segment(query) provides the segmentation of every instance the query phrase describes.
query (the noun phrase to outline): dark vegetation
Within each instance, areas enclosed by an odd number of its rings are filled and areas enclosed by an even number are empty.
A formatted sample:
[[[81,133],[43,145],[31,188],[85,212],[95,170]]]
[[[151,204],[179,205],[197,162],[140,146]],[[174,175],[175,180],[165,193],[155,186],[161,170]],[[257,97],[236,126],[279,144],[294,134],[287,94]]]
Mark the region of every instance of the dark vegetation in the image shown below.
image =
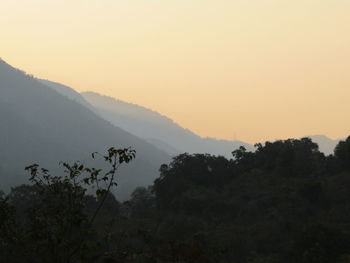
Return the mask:
[[[63,163],[66,173],[60,177],[50,175],[48,171],[35,165],[27,167],[30,173],[30,184],[12,188],[10,193],[0,198],[0,260],[7,263],[18,262],[182,262],[273,263],[277,262],[308,263],[350,262],[350,137],[338,144],[333,155],[326,156],[318,151],[318,146],[309,139],[279,141],[256,145],[256,152],[248,152],[243,147],[233,152],[233,159],[200,154],[182,154],[174,158],[170,165],[161,165],[159,178],[148,188],[137,188],[129,201],[119,203],[109,191],[115,186],[118,165],[134,158],[134,152],[128,149],[118,150],[111,148],[104,159],[111,168],[106,171],[86,167],[78,163],[71,165]]]

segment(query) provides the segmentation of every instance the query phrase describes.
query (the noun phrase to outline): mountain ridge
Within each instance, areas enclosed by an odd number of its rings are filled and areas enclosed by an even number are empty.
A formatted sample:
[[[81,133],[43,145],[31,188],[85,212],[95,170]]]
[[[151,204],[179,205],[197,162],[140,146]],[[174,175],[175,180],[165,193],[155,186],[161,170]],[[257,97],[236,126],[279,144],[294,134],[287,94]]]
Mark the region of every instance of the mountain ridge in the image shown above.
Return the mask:
[[[154,141],[155,140],[159,140],[170,145],[175,149],[179,149],[180,153],[186,152],[191,153],[207,153],[217,155],[223,155],[229,158],[231,157],[231,152],[240,146],[244,146],[249,149],[254,148],[250,145],[240,141],[234,141],[220,140],[212,138],[202,138],[188,129],[182,127],[171,119],[159,113],[138,105],[126,103],[116,99],[93,92],[83,92],[82,95],[87,101],[89,103],[95,107],[104,118],[117,126],[121,127],[137,136]],[[146,117],[151,116],[150,119]]]
[[[108,148],[114,146],[118,148],[131,147],[136,149],[138,155],[134,161],[120,170],[120,186],[116,194],[121,199],[127,198],[136,187],[150,185],[159,175],[158,170],[161,164],[169,162],[170,158],[165,152],[160,150],[148,142],[137,137],[111,124],[92,111],[73,100],[48,87],[22,71],[14,68],[4,61],[0,61],[0,121],[2,125],[0,132],[0,160],[2,184],[2,189],[25,181],[24,167],[35,162],[55,172],[62,170],[57,167],[58,161],[71,161],[82,160],[93,166],[93,162],[88,161],[91,153],[97,151],[102,153]]]
[[[249,150],[254,150],[253,145],[240,141],[230,141],[207,137],[201,137],[190,130],[182,127],[170,118],[156,111],[134,103],[126,102],[110,96],[102,95],[96,92],[89,91],[80,93],[69,87],[62,84],[57,85],[53,82],[47,82],[48,86],[53,84],[52,88],[61,93],[69,97],[78,101],[82,101],[85,106],[87,103],[89,108],[116,126],[120,127],[129,132],[148,141],[158,148],[165,151],[169,154],[173,156],[183,152],[197,153],[197,152],[214,154],[219,155],[224,155],[228,158],[231,158],[231,152],[240,146],[244,146]],[[162,128],[172,126],[172,132],[176,131],[181,133],[187,137],[187,142],[182,144],[174,143],[169,143],[172,138],[155,138],[150,130],[145,136],[145,130],[140,128],[139,126],[135,126],[135,122],[140,122],[146,125],[158,125]],[[324,135],[312,135],[303,137],[308,137],[318,144],[321,151],[327,155],[332,154],[336,145],[341,139],[332,139]],[[198,144],[191,150],[186,146],[193,144],[193,140]],[[197,146],[204,142],[206,147]],[[218,148],[219,144],[221,146],[214,152],[212,149]],[[128,115],[128,120],[125,120],[125,115]],[[116,109],[116,104],[119,104]]]

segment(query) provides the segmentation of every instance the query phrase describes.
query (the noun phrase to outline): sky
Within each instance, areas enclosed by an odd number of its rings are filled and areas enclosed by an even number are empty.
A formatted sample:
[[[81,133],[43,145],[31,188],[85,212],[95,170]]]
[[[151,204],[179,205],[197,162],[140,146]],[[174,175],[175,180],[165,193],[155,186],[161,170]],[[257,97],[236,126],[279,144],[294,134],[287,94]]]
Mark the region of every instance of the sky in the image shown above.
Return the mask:
[[[0,57],[10,64],[36,76],[65,84],[79,91],[93,91],[147,107],[169,117],[182,126],[190,129],[201,136],[232,140],[236,139],[252,143],[278,139],[295,138],[307,135],[322,134],[335,138],[344,138],[350,134],[350,0],[73,0],[0,0]]]

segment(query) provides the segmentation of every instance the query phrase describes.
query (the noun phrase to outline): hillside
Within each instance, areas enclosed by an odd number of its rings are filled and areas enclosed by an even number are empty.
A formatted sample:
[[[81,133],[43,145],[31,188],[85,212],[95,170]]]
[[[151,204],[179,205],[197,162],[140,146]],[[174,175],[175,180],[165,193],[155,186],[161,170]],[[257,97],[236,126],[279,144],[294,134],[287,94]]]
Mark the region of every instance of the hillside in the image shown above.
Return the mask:
[[[147,142],[113,125],[79,103],[60,94],[23,72],[12,67],[3,61],[0,61],[0,120],[1,124],[0,137],[0,167],[1,189],[7,189],[12,185],[22,183],[26,176],[23,170],[25,166],[35,162],[54,171],[58,169],[57,165],[59,161],[70,161],[81,160],[88,162],[91,153],[96,151],[103,152],[109,147],[132,147],[137,150],[137,159],[121,170],[117,197],[126,198],[136,186],[151,184],[159,175],[158,170],[161,164],[169,160],[168,155]]]
[[[138,105],[126,102],[92,92],[84,92],[80,94],[73,89],[65,85],[46,80],[39,80],[39,81],[65,96],[82,104],[113,124],[137,136],[146,140],[158,148],[166,152],[172,156],[185,152],[192,153],[208,153],[218,155],[225,155],[228,159],[232,157],[231,152],[235,149],[242,145],[248,149],[253,151],[253,146],[243,142],[235,141],[220,140],[212,138],[202,138],[187,129],[181,127],[168,117],[164,116],[159,113]],[[327,155],[332,154],[336,145],[341,139],[332,139],[324,135],[313,135],[311,136],[305,136],[310,138],[319,145],[319,150]]]
[[[141,106],[121,101],[116,99],[91,92],[86,92],[81,94],[88,102],[96,108],[102,117],[119,127],[124,129],[135,135],[154,143],[157,147],[166,151],[170,154],[174,154],[175,151],[182,153],[186,152],[191,153],[207,153],[217,155],[223,155],[229,158],[233,157],[230,152],[242,145],[249,149],[253,149],[252,145],[239,141],[235,141],[219,140],[211,138],[202,138],[191,131],[182,127],[169,118],[162,115],[156,112]]]
[[[39,82],[53,89],[57,92],[67,97],[72,100],[77,102],[83,105],[93,111],[95,111],[95,108],[93,107],[88,103],[86,101],[82,96],[81,94],[77,92],[73,89],[65,85],[55,82],[43,79],[37,79]]]
[[[315,135],[311,136],[307,136],[312,139],[312,141],[318,144],[319,146],[319,150],[327,155],[332,154],[333,154],[335,148],[338,143],[339,143],[341,139],[332,139],[326,136],[322,135]]]

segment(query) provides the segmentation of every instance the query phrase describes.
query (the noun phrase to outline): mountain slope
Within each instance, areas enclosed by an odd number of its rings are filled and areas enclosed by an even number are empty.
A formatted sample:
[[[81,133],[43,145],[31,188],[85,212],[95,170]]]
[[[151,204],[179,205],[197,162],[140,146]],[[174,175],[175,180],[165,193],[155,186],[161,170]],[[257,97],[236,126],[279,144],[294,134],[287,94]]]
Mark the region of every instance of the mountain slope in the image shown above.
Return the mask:
[[[54,89],[58,92],[82,104],[100,115],[107,120],[140,137],[144,138],[149,142],[173,156],[183,152],[205,152],[214,153],[219,155],[225,153],[226,157],[231,157],[231,150],[243,145],[252,151],[253,147],[242,142],[234,142],[222,140],[218,140],[209,138],[201,138],[190,131],[179,126],[170,119],[146,108],[90,92],[86,92],[81,94],[64,85],[49,81],[43,80],[39,80]],[[323,135],[314,135],[312,136],[305,136],[310,138],[319,145],[320,151],[328,155],[333,153],[335,147],[341,139],[332,139]],[[185,143],[181,143],[182,139]],[[90,103],[94,104],[93,107]]]
[[[77,102],[83,105],[93,111],[95,111],[94,107],[93,107],[88,103],[86,101],[81,94],[77,92],[69,87],[59,83],[43,79],[37,79],[37,81],[38,81],[46,86],[47,86],[53,89],[57,92],[67,97],[72,100]]]
[[[311,138],[313,142],[317,143],[319,146],[319,150],[327,155],[333,154],[336,146],[340,141],[342,139],[332,139],[326,136],[322,135],[315,135],[311,136],[306,136],[310,138]]]
[[[89,104],[95,107],[103,118],[135,135],[145,139],[153,143],[158,147],[166,151],[172,155],[175,150],[179,153],[185,152],[194,153],[208,153],[218,155],[223,155],[231,159],[231,152],[235,149],[242,145],[249,149],[253,149],[252,145],[239,141],[218,140],[210,138],[202,138],[189,130],[183,128],[168,118],[158,113],[143,107],[118,100],[95,93],[90,92],[86,92],[81,94]]]
[[[5,188],[18,183],[23,183],[25,178],[23,169],[26,165],[36,162],[52,170],[57,170],[57,163],[61,160],[65,161],[80,160],[88,162],[90,153],[96,151],[103,152],[109,147],[134,147],[137,152],[137,159],[121,170],[117,195],[124,198],[137,186],[150,184],[158,175],[159,166],[169,160],[169,156],[149,143],[109,123],[87,108],[47,87],[35,79],[8,65],[4,61],[0,61],[0,121],[1,125],[0,136],[0,176],[1,188]]]
[[[249,149],[253,149],[251,145],[237,141],[233,142],[224,140],[218,140],[210,138],[202,138],[190,131],[181,127],[168,118],[156,112],[140,106],[97,94],[98,93],[87,92],[80,94],[67,86],[57,83],[45,80],[39,80],[43,83],[52,88],[61,94],[80,103],[97,113],[102,117],[117,126],[135,135],[148,141],[158,148],[173,156],[183,152],[196,153],[209,153],[219,155],[224,155],[231,159],[231,152],[240,146],[243,145]]]

